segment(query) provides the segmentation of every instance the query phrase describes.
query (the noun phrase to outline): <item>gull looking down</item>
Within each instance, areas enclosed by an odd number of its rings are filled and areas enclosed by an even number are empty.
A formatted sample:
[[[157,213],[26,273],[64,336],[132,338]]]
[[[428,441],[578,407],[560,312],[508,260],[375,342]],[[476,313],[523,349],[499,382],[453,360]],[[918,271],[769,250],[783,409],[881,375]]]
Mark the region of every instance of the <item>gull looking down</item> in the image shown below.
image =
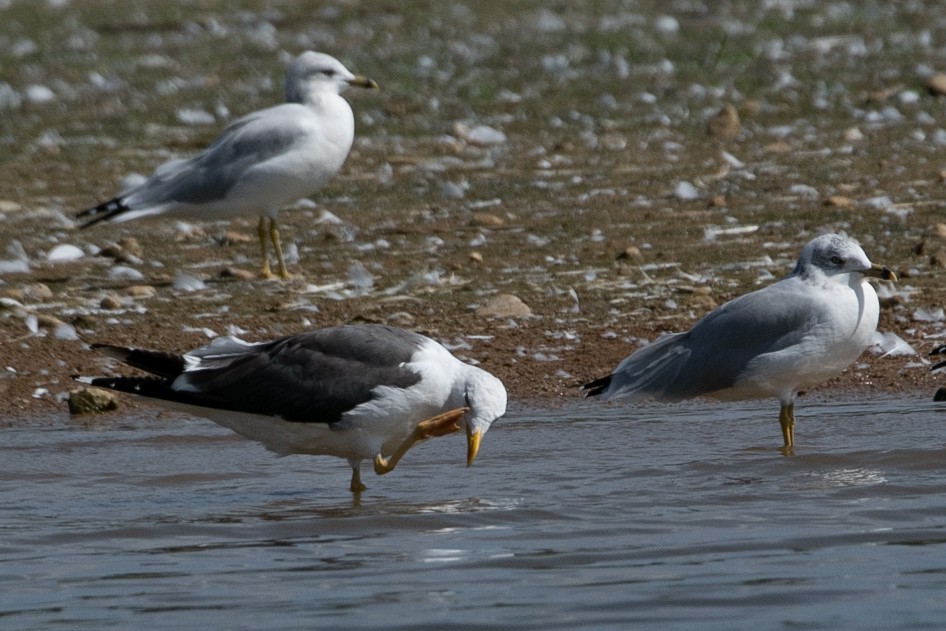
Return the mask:
[[[358,493],[365,489],[360,476],[360,461],[373,458],[376,474],[391,472],[404,454],[419,441],[465,429],[467,437],[467,466],[471,465],[491,424],[506,413],[507,393],[501,381],[488,372],[460,361],[438,342],[416,333],[381,325],[348,325],[320,329],[267,342],[249,343],[227,336],[182,355],[101,344],[91,346],[128,365],[152,374],[145,377],[74,377],[82,383],[150,398],[167,407],[209,419],[281,455],[295,454],[330,455],[347,459],[352,468],[351,492]]]
[[[281,208],[324,187],[339,171],[349,152],[354,136],[354,119],[351,107],[339,94],[349,86],[378,88],[374,81],[352,73],[336,59],[326,54],[309,51],[300,55],[287,66],[285,81],[286,103],[251,113],[229,124],[211,145],[193,158],[172,160],[159,166],[148,179],[111,199],[77,214],[84,228],[100,223],[116,223],[157,216],[216,220],[259,214],[258,235],[263,258],[261,276],[273,278],[267,251],[267,238],[271,241],[278,265],[278,275],[284,279],[289,277],[282,251],[276,217]]]
[[[791,273],[775,283],[735,299],[711,311],[686,332],[667,335],[632,353],[609,375],[581,386],[582,394],[610,399],[677,401],[705,395],[724,401],[776,397],[781,404],[779,419],[784,440],[783,453],[794,452],[794,402],[799,391],[834,377],[855,361],[868,346],[879,319],[879,300],[867,277],[896,281],[896,275],[888,268],[871,262],[855,240],[835,234],[824,234],[805,244]]]

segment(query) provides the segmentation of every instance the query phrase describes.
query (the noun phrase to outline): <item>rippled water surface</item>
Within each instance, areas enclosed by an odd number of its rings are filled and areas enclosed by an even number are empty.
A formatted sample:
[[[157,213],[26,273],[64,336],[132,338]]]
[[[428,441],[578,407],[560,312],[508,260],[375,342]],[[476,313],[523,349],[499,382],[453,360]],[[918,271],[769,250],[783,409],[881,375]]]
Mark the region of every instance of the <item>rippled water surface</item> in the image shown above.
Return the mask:
[[[870,404],[805,401],[798,407],[797,456],[784,458],[775,448],[780,439],[775,403],[622,409],[596,405],[548,410],[517,409],[492,429],[474,468],[463,468],[463,439],[454,436],[421,445],[388,477],[368,476],[369,490],[355,503],[347,491],[348,469],[342,460],[296,456],[281,459],[202,420],[123,417],[93,427],[25,427],[0,432],[0,624],[4,629],[145,628],[488,628],[625,628],[634,621],[658,628],[939,629],[946,618],[946,414],[932,403],[893,400]]]

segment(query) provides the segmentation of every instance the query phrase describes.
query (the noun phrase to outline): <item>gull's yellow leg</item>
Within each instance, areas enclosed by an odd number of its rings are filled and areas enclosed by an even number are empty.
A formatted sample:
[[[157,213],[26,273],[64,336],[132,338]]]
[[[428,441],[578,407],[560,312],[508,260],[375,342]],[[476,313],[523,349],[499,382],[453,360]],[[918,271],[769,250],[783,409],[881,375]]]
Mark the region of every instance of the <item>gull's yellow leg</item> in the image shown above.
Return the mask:
[[[279,269],[279,276],[283,279],[287,279],[291,277],[287,269],[281,247],[280,236],[275,218],[270,218],[270,224],[269,235],[275,251]]]
[[[459,422],[463,415],[469,408],[463,407],[448,411],[420,422],[414,429],[409,437],[402,442],[390,457],[386,458],[379,453],[374,460],[374,470],[379,475],[383,475],[393,470],[399,461],[413,445],[429,438],[446,435],[460,430]]]
[[[351,493],[359,494],[367,488],[361,481],[360,470],[360,461],[355,461],[352,465],[352,476],[350,486]]]
[[[779,420],[783,436],[784,444],[782,450],[785,455],[790,455],[794,453],[794,422],[793,403],[783,404],[780,409]]]
[[[258,224],[258,234],[263,262],[262,265],[260,274],[261,278],[270,279],[275,277],[271,270],[267,250],[267,234],[268,232],[266,224],[267,218],[264,216],[260,216]]]

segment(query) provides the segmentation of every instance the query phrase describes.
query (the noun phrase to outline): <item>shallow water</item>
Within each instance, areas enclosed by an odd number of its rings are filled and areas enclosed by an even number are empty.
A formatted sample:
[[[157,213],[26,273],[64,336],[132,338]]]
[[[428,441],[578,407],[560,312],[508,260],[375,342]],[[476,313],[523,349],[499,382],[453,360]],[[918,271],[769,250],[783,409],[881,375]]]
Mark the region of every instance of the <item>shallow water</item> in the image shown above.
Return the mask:
[[[515,409],[490,432],[475,467],[462,467],[464,443],[458,436],[429,442],[412,451],[392,475],[366,478],[370,489],[355,503],[347,492],[348,468],[341,459],[300,457],[279,458],[202,420],[126,418],[92,428],[58,426],[3,430],[0,442],[0,622],[4,629],[113,628],[412,628],[624,628],[633,621],[663,628],[731,629],[736,628],[940,628],[946,613],[946,452],[943,407],[916,401],[826,403],[803,400],[798,407],[798,456],[780,456],[776,404],[656,406],[629,411],[598,404],[554,410]]]

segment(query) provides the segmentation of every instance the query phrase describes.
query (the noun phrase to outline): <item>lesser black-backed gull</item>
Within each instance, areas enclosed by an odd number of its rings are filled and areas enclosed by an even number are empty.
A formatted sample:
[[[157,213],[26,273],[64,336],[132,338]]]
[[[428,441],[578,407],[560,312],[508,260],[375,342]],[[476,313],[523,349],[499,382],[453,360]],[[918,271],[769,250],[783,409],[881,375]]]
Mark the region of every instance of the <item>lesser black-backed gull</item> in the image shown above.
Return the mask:
[[[354,120],[351,106],[339,94],[348,86],[378,88],[374,81],[351,73],[336,59],[326,54],[309,51],[297,57],[287,68],[285,82],[286,103],[251,113],[229,124],[209,147],[193,158],[173,160],[161,165],[147,180],[109,200],[78,214],[85,228],[101,222],[116,223],[154,216],[186,217],[211,220],[259,214],[258,235],[263,258],[261,276],[273,277],[267,252],[267,236],[273,244],[280,277],[289,277],[282,251],[276,217],[282,206],[314,193],[326,185],[339,171],[349,152],[354,136]]]
[[[581,386],[585,396],[601,395],[608,399],[677,401],[705,395],[725,401],[776,397],[781,405],[779,419],[784,441],[783,451],[790,454],[794,445],[794,402],[799,391],[835,376],[855,361],[867,347],[879,320],[879,302],[875,291],[864,277],[897,280],[890,269],[871,263],[861,247],[850,238],[828,233],[806,243],[792,272],[775,283],[735,299],[711,311],[686,332],[667,335],[632,353],[619,364],[612,374]]]
[[[208,345],[182,355],[99,344],[92,346],[124,363],[152,374],[147,377],[76,377],[83,383],[151,398],[171,408],[207,418],[280,454],[331,455],[347,459],[352,467],[351,490],[357,493],[365,488],[360,479],[360,461],[370,457],[378,474],[390,472],[411,446],[424,439],[465,429],[467,437],[467,463],[472,465],[482,439],[494,421],[505,413],[507,397],[503,384],[490,373],[456,359],[444,346],[422,335],[393,327],[366,324],[330,327],[267,342],[250,343],[231,337],[218,338]]]

